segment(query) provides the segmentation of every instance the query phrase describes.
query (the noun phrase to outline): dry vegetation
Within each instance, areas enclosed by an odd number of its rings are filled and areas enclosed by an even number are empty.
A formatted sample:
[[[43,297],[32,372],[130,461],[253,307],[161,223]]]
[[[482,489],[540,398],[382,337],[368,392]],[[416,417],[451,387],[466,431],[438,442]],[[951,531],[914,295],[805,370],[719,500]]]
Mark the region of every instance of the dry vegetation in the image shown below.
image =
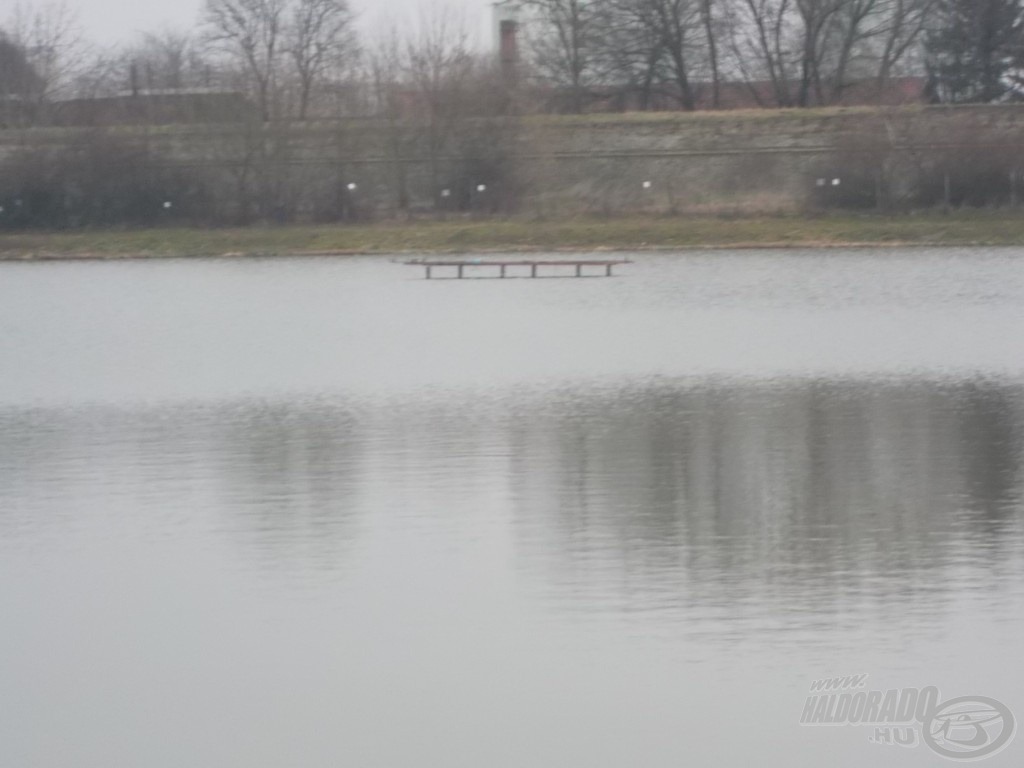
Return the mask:
[[[0,260],[42,259],[289,255],[334,254],[461,253],[495,251],[617,250],[753,247],[808,247],[924,245],[1024,245],[1024,214],[1007,212],[965,212],[894,217],[860,216],[709,218],[666,217],[580,218],[563,221],[541,221],[523,218],[493,220],[423,221],[374,225],[305,226],[223,229],[149,229],[55,233],[30,232],[0,235]]]

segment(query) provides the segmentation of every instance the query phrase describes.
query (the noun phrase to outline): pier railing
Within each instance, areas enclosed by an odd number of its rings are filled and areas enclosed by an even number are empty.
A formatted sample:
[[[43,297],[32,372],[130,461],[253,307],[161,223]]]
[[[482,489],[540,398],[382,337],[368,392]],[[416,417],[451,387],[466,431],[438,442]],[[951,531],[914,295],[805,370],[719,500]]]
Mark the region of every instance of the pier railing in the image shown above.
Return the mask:
[[[613,277],[613,266],[632,263],[630,259],[572,259],[542,260],[520,259],[509,260],[495,259],[462,259],[441,260],[411,259],[402,263],[425,268],[425,279],[540,278],[577,277]],[[553,268],[572,267],[574,272],[567,274],[562,270]],[[434,273],[437,269],[443,270],[439,277]]]

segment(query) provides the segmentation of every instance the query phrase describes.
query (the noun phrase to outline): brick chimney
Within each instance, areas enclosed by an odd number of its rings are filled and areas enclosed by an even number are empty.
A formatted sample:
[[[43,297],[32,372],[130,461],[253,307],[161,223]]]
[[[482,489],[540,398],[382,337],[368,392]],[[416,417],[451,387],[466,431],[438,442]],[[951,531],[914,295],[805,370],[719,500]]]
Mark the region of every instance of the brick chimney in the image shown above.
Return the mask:
[[[518,38],[520,26],[520,3],[516,0],[503,0],[492,4],[493,12],[493,22],[495,38],[495,47],[503,74],[510,80],[515,79],[520,60],[519,42]]]

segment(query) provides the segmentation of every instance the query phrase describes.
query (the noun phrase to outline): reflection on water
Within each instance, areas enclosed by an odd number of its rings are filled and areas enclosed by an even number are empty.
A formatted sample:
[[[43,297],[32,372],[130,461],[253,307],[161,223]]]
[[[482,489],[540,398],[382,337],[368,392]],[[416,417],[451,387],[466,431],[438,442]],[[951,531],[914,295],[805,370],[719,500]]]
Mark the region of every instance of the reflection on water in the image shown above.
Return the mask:
[[[190,406],[127,411],[112,409],[0,411],[0,523],[8,534],[59,531],[60,526],[84,527],[103,521],[115,525],[110,508],[164,513],[147,522],[157,534],[200,519],[204,528],[237,536],[240,544],[269,568],[286,561],[300,568],[329,567],[346,540],[357,501],[363,448],[356,418],[343,408],[307,404],[297,408],[286,405],[254,402],[216,406]]]
[[[773,385],[728,385],[681,388],[665,385],[583,398],[568,405],[548,404],[540,418],[518,418],[511,437],[518,534],[549,588],[578,604],[600,609],[675,611],[679,616],[715,617],[714,634],[742,638],[763,630],[894,622],[903,631],[933,631],[945,618],[941,606],[950,593],[976,592],[981,603],[1000,603],[997,585],[1021,574],[1021,491],[1022,389],[983,381],[968,384],[807,382]]]
[[[179,524],[200,525],[232,540],[254,568],[286,568],[297,574],[342,568],[360,528],[396,515],[435,529],[457,546],[468,546],[462,516],[483,515],[502,526],[514,554],[507,566],[528,577],[532,599],[554,603],[554,610],[629,614],[632,620],[660,624],[686,620],[688,630],[744,639],[754,632],[863,622],[894,623],[909,631],[935,631],[951,593],[977,592],[978,608],[1003,610],[1024,552],[1021,459],[1024,430],[1024,387],[983,380],[959,383],[916,381],[671,382],[589,390],[521,390],[469,400],[441,397],[419,401],[270,403],[257,401],[150,409],[9,410],[0,414],[0,528],[6,540],[61,535],[61,527],[89,526],[117,505],[164,512],[144,525],[159,535]]]

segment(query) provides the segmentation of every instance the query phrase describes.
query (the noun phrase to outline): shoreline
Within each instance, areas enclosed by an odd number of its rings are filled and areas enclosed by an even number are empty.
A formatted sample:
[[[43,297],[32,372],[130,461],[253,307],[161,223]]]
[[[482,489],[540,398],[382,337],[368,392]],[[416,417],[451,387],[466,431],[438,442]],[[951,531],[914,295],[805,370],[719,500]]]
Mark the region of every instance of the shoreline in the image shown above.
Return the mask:
[[[901,215],[747,216],[728,217],[692,216],[636,216],[604,219],[582,218],[541,220],[522,218],[440,220],[341,225],[258,226],[229,229],[181,228],[0,233],[0,262],[95,261],[182,258],[240,258],[382,256],[584,252],[608,253],[737,250],[992,247],[1024,246],[1024,213],[1004,210]]]
[[[515,247],[486,249],[450,250],[361,250],[307,251],[289,250],[273,252],[216,252],[183,254],[62,252],[20,255],[13,256],[0,251],[0,264],[59,262],[91,262],[197,260],[226,260],[350,258],[429,256],[499,256],[505,254],[564,254],[581,252],[611,255],[637,253],[684,253],[740,251],[876,250],[975,248],[1007,249],[1024,246],[1024,240],[1020,243],[892,241],[878,242],[836,242],[816,243],[797,241],[762,244],[751,243],[669,246],[647,246],[604,248],[585,247],[539,248]]]

